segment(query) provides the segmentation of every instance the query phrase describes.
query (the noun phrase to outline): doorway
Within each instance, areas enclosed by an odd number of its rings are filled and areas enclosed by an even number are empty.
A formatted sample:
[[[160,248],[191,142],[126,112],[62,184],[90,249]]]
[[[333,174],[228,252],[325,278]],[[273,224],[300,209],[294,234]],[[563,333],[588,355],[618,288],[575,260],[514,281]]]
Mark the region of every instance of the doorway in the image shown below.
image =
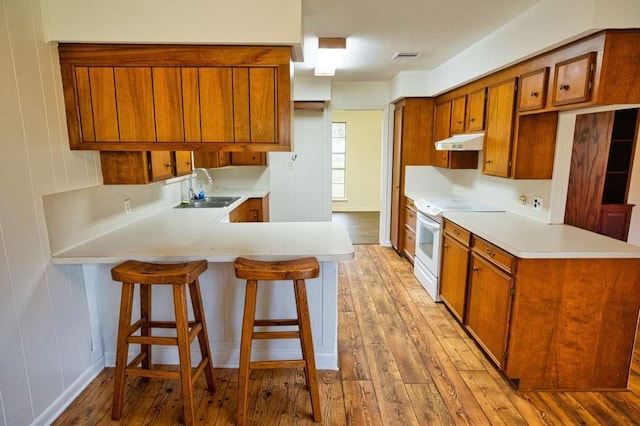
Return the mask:
[[[332,196],[332,220],[344,224],[354,244],[378,244],[380,240],[379,234],[382,185],[382,161],[383,119],[384,115],[382,110],[333,110],[331,114],[332,128],[331,138]]]

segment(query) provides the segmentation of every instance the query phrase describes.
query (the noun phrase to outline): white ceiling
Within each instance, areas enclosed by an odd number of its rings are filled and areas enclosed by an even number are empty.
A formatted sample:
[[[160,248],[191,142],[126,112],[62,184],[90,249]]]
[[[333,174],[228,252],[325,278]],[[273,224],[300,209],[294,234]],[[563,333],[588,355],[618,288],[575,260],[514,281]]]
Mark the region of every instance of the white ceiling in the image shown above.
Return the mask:
[[[333,80],[354,81],[390,81],[399,71],[424,71],[433,69],[497,29],[542,0],[302,0],[302,16],[304,36],[304,62],[295,63],[295,77],[312,77],[318,37],[347,37],[346,55]],[[420,53],[416,59],[391,59],[397,51]]]

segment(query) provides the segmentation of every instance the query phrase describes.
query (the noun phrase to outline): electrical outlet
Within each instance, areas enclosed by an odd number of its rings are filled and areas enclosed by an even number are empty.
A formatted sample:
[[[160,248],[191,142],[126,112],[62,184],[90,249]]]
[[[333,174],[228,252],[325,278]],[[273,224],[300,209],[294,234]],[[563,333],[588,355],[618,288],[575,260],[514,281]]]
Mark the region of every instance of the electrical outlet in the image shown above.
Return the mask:
[[[130,199],[125,199],[124,201],[124,205],[125,215],[128,215],[132,213],[132,211]]]
[[[520,204],[522,205],[526,205],[527,200],[526,196],[522,195],[519,198]]]
[[[533,209],[538,211],[542,211],[543,198],[538,196],[536,196],[533,198],[533,202],[532,207]]]

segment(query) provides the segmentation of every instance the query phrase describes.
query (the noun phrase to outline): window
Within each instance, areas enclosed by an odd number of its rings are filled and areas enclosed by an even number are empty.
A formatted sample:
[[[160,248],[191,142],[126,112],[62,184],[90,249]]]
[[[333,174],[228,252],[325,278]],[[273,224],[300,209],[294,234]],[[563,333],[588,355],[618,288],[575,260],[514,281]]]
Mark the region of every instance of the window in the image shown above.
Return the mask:
[[[332,122],[332,200],[346,200],[346,122]]]

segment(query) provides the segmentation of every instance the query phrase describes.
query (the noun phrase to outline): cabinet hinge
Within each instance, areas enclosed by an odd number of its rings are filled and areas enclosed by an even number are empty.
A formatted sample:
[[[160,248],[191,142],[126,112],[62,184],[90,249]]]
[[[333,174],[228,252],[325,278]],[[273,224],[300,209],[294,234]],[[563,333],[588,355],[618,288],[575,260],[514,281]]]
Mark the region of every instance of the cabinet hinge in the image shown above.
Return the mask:
[[[589,82],[588,86],[588,90],[592,90],[593,83],[591,82]]]
[[[513,285],[511,288],[510,286],[509,292],[511,297],[513,297],[515,294],[515,288]]]

